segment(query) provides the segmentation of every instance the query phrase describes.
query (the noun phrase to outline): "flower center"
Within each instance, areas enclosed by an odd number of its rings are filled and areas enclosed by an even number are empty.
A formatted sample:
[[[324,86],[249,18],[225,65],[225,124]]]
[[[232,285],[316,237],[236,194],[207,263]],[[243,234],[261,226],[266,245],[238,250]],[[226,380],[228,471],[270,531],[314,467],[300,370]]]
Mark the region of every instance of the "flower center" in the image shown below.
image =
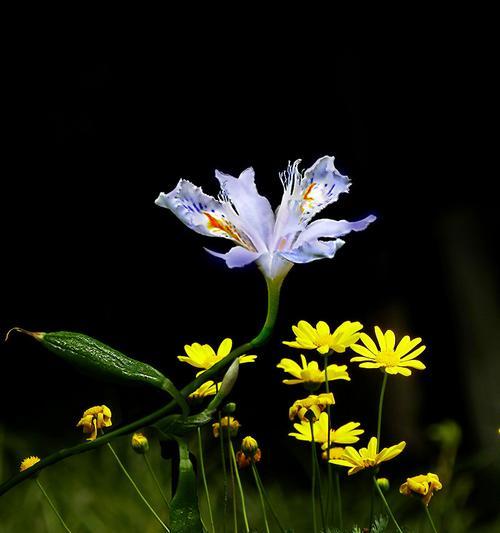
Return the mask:
[[[376,357],[376,361],[382,365],[387,367],[388,366],[397,366],[397,365],[400,361],[400,357],[396,355],[393,351],[381,351]]]

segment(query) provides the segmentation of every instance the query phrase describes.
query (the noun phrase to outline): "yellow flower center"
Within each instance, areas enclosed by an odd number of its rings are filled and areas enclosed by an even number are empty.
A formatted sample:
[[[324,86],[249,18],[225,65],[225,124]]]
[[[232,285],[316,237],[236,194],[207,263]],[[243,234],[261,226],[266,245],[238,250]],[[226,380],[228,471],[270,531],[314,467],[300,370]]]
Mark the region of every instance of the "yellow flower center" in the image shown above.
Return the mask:
[[[400,361],[400,357],[392,351],[381,351],[376,357],[376,361],[382,365],[386,367],[397,366]]]

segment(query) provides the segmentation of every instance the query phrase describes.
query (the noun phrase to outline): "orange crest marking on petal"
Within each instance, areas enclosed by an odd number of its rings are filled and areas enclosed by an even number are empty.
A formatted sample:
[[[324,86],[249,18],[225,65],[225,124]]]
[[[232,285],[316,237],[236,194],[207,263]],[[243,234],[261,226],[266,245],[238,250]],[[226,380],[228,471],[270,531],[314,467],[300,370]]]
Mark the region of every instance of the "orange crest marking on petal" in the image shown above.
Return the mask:
[[[248,249],[253,250],[254,248],[251,244],[247,238],[242,237],[233,225],[229,222],[225,220],[217,218],[213,214],[203,211],[203,213],[208,219],[207,229],[212,230],[217,230],[223,232],[228,237],[234,240]]]

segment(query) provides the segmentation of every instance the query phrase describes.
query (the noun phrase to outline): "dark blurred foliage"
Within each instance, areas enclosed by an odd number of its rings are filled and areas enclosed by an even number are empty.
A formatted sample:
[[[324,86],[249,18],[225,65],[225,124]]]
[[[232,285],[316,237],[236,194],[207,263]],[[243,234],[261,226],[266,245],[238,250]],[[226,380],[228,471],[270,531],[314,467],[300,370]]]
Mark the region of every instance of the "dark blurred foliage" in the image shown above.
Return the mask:
[[[357,219],[374,212],[380,219],[363,233],[352,235],[334,260],[295,266],[286,280],[275,338],[259,354],[258,364],[244,366],[234,398],[244,430],[257,436],[263,450],[263,476],[287,479],[289,471],[298,486],[308,480],[307,447],[288,438],[287,406],[303,392],[281,384],[280,357],[299,354],[281,345],[298,319],[329,321],[359,320],[370,330],[374,324],[425,339],[427,371],[389,380],[383,437],[386,445],[406,439],[409,447],[400,461],[386,468],[395,479],[435,468],[440,448],[427,437],[427,426],[453,418],[462,428],[463,439],[456,462],[477,461],[475,492],[467,502],[478,519],[488,520],[495,511],[495,498],[479,482],[491,478],[488,459],[498,445],[499,396],[497,382],[500,361],[496,212],[484,159],[491,145],[483,136],[479,121],[487,113],[488,71],[475,55],[445,43],[410,44],[394,43],[379,48],[344,45],[342,39],[301,47],[292,36],[275,47],[257,46],[258,37],[230,34],[208,46],[189,47],[189,35],[184,42],[151,35],[145,30],[100,44],[89,33],[76,45],[63,39],[46,46],[35,39],[19,43],[10,73],[8,167],[2,182],[2,301],[0,312],[2,333],[15,324],[32,330],[72,330],[85,332],[129,354],[158,366],[180,386],[192,379],[192,369],[176,361],[185,343],[200,342],[216,345],[227,335],[240,342],[257,332],[265,312],[265,286],[255,267],[232,271],[202,250],[203,245],[226,251],[226,243],[197,236],[153,202],[160,191],[169,191],[182,176],[216,194],[215,168],[235,174],[251,165],[255,168],[258,188],[277,205],[282,195],[278,174],[290,160],[302,158],[305,167],[324,154],[335,155],[338,169],[352,178],[352,191],[322,213],[331,218]],[[131,420],[162,404],[162,396],[153,391],[112,386],[79,375],[28,338],[14,337],[2,348],[2,424],[7,432],[32,436],[20,453],[45,453],[81,439],[74,427],[82,408],[104,402],[115,412],[115,424]],[[360,420],[369,433],[374,433],[380,373],[352,369],[352,382],[335,385],[337,421]]]

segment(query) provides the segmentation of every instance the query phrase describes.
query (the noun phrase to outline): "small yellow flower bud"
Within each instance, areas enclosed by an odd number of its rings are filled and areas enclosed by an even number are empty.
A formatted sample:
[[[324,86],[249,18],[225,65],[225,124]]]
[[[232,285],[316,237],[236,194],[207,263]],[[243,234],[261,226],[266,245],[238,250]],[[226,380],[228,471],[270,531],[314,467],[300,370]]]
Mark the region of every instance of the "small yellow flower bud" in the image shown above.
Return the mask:
[[[222,430],[225,431],[229,430],[231,437],[236,437],[238,432],[239,427],[242,425],[238,422],[235,418],[231,416],[226,416],[221,419]],[[215,422],[217,423],[212,424],[214,438],[219,438],[221,428],[219,422]]]
[[[37,456],[30,456],[22,460],[19,470],[22,472],[28,469],[40,461],[40,458]]]
[[[95,440],[97,437],[97,431],[105,427],[110,427],[112,424],[111,420],[112,414],[110,409],[105,405],[88,408],[83,414],[83,416],[78,423],[76,427],[82,427],[85,434],[91,434],[86,440]]]
[[[134,451],[140,454],[146,454],[149,450],[149,443],[147,438],[140,432],[133,433],[131,440],[131,445]]]
[[[250,436],[246,436],[242,441],[241,450],[246,454],[244,455],[250,456],[250,457],[254,455],[258,449],[258,444],[256,440],[252,437]]]
[[[388,491],[390,487],[390,483],[388,479],[386,478],[377,478],[377,484],[383,492],[388,492]]]

